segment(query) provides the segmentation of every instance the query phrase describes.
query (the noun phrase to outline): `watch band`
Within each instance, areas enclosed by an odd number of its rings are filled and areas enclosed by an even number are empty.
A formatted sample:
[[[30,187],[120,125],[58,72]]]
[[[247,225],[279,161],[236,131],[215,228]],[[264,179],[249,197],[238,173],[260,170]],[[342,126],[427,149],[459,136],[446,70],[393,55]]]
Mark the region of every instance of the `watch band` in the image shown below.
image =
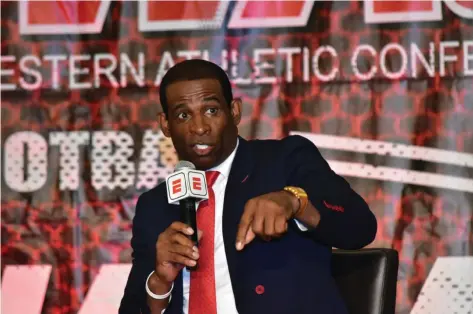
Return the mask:
[[[291,186],[285,186],[284,190],[289,192],[295,196],[299,201],[300,206],[299,207],[297,211],[295,212],[294,216],[301,214],[306,208],[308,204],[308,198],[307,194],[302,188]]]

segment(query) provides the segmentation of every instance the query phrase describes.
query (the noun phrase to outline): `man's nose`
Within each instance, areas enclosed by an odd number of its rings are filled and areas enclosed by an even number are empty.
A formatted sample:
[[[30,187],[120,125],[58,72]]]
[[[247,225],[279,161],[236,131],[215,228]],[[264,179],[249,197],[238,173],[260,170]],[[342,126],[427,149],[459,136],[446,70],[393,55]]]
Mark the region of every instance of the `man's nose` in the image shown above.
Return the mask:
[[[210,126],[206,118],[199,116],[197,116],[193,118],[191,123],[191,127],[190,131],[195,134],[199,135],[203,135],[209,132],[210,130]]]

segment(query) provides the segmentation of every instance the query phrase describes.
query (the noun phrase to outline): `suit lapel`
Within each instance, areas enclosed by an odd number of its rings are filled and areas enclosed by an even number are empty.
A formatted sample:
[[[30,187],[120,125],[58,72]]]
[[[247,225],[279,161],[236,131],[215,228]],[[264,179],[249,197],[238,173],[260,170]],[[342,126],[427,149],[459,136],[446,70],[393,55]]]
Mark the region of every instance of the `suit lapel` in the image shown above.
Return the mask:
[[[223,235],[227,261],[233,289],[236,298],[239,293],[237,268],[238,264],[236,256],[237,252],[235,247],[237,230],[244,207],[246,185],[245,183],[250,175],[253,168],[254,162],[248,142],[240,137],[239,144],[231,169],[226,187],[223,214]]]

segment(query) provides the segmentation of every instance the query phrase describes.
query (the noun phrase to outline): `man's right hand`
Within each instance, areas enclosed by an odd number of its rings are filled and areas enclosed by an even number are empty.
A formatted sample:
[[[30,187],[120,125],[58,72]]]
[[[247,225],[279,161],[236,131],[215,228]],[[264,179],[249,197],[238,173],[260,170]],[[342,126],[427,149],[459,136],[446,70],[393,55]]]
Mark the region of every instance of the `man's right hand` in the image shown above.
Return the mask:
[[[156,250],[157,248],[156,258],[155,271],[149,279],[148,283],[148,287],[154,294],[162,295],[168,292],[171,288],[172,284],[183,267],[188,266],[194,266],[199,258],[198,250],[187,236],[192,235],[194,231],[187,225],[181,222],[176,221],[169,226],[165,231],[160,234],[156,243]],[[148,297],[148,304],[152,313],[161,313],[166,307],[169,301],[169,297],[161,300],[155,299]],[[198,240],[202,236],[201,232],[198,232]]]
[[[184,266],[195,266],[199,257],[198,249],[191,240],[186,236],[191,235],[196,231],[182,222],[176,221],[171,224],[166,230],[159,235],[156,245],[157,254],[156,259],[155,273],[159,280],[164,284],[171,284],[175,279]],[[202,234],[198,231],[198,239],[200,240]]]

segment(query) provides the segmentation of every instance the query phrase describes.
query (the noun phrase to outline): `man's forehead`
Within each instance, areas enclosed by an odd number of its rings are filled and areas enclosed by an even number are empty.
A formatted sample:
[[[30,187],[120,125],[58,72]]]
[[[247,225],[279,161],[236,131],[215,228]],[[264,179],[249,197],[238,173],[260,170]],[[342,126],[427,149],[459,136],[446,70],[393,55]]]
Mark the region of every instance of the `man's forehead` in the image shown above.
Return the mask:
[[[199,89],[212,90],[216,92],[220,92],[222,91],[220,82],[216,79],[212,78],[201,78],[203,79],[181,80],[172,83],[168,85],[167,92],[173,92],[186,93],[194,89]]]
[[[217,98],[223,98],[223,94],[221,86],[218,80],[214,79],[198,79],[192,80],[179,81],[169,84],[166,90],[166,96],[168,100],[169,105],[172,106],[173,104],[182,100],[194,98],[199,98],[211,95]]]

